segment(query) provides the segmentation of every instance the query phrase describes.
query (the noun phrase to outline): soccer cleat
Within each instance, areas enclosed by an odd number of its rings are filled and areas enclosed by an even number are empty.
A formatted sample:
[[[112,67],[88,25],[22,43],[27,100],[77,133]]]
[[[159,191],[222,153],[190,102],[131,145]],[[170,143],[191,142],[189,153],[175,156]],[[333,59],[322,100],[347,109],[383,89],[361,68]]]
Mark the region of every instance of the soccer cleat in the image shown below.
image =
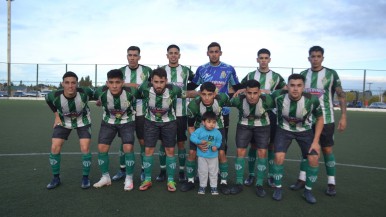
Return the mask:
[[[93,185],[93,187],[98,188],[100,188],[104,186],[110,186],[111,184],[111,180],[109,176],[105,176],[103,175],[99,181]]]
[[[331,196],[335,196],[336,194],[336,190],[335,185],[331,184],[328,184],[325,194],[326,192],[326,195]]]
[[[126,172],[124,171],[120,170],[112,177],[112,181],[115,181],[120,180],[126,177]]]
[[[314,196],[313,195],[311,190],[305,189],[303,195],[303,196],[307,202],[311,204],[315,204],[316,202],[316,200]]]
[[[296,191],[304,188],[305,186],[305,181],[301,180],[298,179],[295,184],[292,184],[289,188],[292,190]]]
[[[139,188],[140,189],[138,190],[145,191],[152,187],[152,182],[147,180],[146,180],[142,182]]]
[[[179,182],[182,183],[186,181],[186,177],[184,171],[180,171],[179,174]]]
[[[225,195],[229,195],[231,192],[231,191],[226,183],[222,183],[221,185],[220,183],[220,189],[221,193]]]
[[[231,187],[233,188],[230,189],[230,193],[233,195],[235,195],[243,191],[243,185],[241,184],[237,184]]]
[[[166,171],[165,170],[161,170],[160,174],[156,177],[156,181],[158,182],[162,182],[165,181],[166,177]]]
[[[88,177],[89,176],[84,176],[82,179],[81,188],[83,189],[87,189],[91,186],[90,181]]]
[[[204,195],[205,193],[205,187],[199,187],[198,194]]]
[[[258,185],[256,187],[256,195],[259,197],[265,197],[266,193],[266,192],[263,187],[264,186]]]
[[[218,195],[219,194],[217,188],[218,187],[211,187],[211,194],[214,195]]]
[[[255,179],[255,176],[251,175],[249,175],[247,179],[244,181],[244,185],[249,186],[250,186],[254,183]]]
[[[131,191],[133,188],[133,182],[132,177],[128,176],[126,176],[124,184],[124,191]]]
[[[142,183],[145,179],[145,173],[143,168],[141,171],[140,179]]]
[[[195,185],[193,182],[186,181],[186,182],[181,185],[180,191],[185,192],[189,191],[193,189],[194,189]]]
[[[175,192],[176,190],[176,183],[173,181],[168,181],[167,186],[169,192]]]
[[[60,178],[58,177],[54,177],[51,181],[47,186],[47,189],[53,189],[60,185],[61,183]]]
[[[277,201],[281,201],[282,199],[282,190],[281,186],[280,188],[275,187],[274,192],[272,198]]]
[[[272,188],[275,188],[274,179],[273,177],[269,177],[267,181],[268,181],[268,186]]]

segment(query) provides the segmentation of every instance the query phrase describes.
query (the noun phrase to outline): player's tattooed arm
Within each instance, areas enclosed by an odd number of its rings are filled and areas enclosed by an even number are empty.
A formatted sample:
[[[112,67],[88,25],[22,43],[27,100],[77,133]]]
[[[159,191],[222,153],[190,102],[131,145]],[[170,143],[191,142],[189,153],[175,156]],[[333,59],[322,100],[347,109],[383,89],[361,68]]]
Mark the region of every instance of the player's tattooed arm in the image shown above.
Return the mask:
[[[340,103],[341,112],[341,116],[338,127],[338,130],[341,131],[345,130],[347,123],[346,110],[347,112],[346,105],[346,94],[343,90],[342,87],[337,87],[335,90],[338,97],[338,99]]]

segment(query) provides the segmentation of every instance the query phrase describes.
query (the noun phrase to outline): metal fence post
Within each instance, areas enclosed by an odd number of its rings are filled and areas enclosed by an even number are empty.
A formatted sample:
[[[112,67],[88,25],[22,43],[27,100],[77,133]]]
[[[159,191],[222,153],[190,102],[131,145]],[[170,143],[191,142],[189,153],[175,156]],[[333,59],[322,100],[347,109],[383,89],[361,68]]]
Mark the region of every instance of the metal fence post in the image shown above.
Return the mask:
[[[39,64],[37,64],[36,67],[36,86],[38,89],[38,85],[39,71]]]

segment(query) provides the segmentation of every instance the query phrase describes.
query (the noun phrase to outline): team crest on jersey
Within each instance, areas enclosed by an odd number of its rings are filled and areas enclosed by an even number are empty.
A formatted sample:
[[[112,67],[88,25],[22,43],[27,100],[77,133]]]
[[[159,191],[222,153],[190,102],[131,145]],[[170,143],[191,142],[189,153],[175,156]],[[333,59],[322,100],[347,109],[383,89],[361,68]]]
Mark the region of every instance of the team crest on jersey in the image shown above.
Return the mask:
[[[220,76],[222,79],[226,78],[226,73],[227,72],[223,71],[221,72],[221,76]]]
[[[145,76],[143,72],[142,72],[140,76],[141,80],[144,81],[145,80]]]
[[[270,88],[274,87],[275,83],[275,81],[274,80],[270,80],[269,82]],[[267,87],[266,86],[266,88],[267,88]]]
[[[182,70],[180,74],[181,77],[185,80],[187,76],[187,72],[184,70]]]
[[[322,80],[323,87],[324,85],[325,87],[328,83],[328,80],[325,76]]]

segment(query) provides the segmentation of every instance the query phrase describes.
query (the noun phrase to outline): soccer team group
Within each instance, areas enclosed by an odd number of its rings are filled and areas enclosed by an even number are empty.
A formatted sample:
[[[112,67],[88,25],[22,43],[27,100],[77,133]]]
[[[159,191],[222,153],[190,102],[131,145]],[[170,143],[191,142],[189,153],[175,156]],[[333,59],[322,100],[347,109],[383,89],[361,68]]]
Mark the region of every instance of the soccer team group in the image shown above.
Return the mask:
[[[335,126],[332,100],[335,92],[340,102],[341,116],[336,128],[342,132],[346,127],[346,110],[345,95],[336,71],[322,66],[325,50],[319,46],[310,47],[308,57],[311,67],[299,74],[291,74],[286,82],[281,75],[270,70],[270,50],[260,49],[257,54],[258,68],[239,81],[234,68],[220,60],[222,53],[219,43],[213,42],[208,46],[207,53],[209,62],[199,67],[194,74],[190,68],[179,64],[180,48],[176,45],[167,46],[168,65],[153,69],[140,64],[140,47],[130,46],[127,51],[128,66],[108,71],[106,85],[93,90],[90,88],[78,87],[78,76],[73,72],[67,72],[63,75],[62,88],[47,95],[46,102],[55,114],[51,151],[49,159],[54,177],[46,188],[53,189],[60,185],[61,150],[72,129],[77,130],[82,154],[82,177],[81,187],[86,189],[91,186],[89,176],[92,156],[90,152],[91,134],[90,110],[88,104],[89,100],[96,100],[97,105],[103,108],[103,116],[98,137],[98,163],[102,176],[93,186],[97,188],[110,185],[114,181],[124,179],[124,191],[131,191],[134,187],[133,179],[135,163],[134,147],[135,133],[141,148],[141,183],[138,190],[145,191],[152,187],[152,172],[154,161],[153,155],[158,141],[162,143],[159,147],[160,174],[155,178],[158,183],[166,180],[168,192],[176,191],[175,174],[179,163],[178,180],[181,184],[180,191],[185,192],[196,188],[195,183],[199,183],[198,194],[205,194],[209,179],[210,194],[237,194],[243,191],[243,186],[255,185],[256,196],[265,197],[266,191],[263,183],[267,179],[268,186],[274,189],[272,198],[278,201],[282,200],[282,191],[283,165],[286,153],[292,141],[296,140],[299,145],[303,159],[300,165],[299,179],[289,188],[293,190],[304,189],[303,196],[308,203],[315,204],[316,200],[311,190],[318,177],[319,157],[322,151],[328,178],[326,194],[330,196],[336,195],[335,170],[335,158],[332,151]],[[120,171],[110,179],[109,171],[109,150],[112,142],[117,135],[122,142],[120,149]],[[233,186],[228,185],[228,175],[227,144],[235,144],[237,149],[235,164],[236,180]],[[235,107],[239,112],[235,141],[228,140],[228,134],[230,107]],[[187,139],[186,131],[190,133],[188,154],[185,147]],[[244,169],[248,165],[249,176],[244,181]],[[176,142],[178,155],[175,155]]]

